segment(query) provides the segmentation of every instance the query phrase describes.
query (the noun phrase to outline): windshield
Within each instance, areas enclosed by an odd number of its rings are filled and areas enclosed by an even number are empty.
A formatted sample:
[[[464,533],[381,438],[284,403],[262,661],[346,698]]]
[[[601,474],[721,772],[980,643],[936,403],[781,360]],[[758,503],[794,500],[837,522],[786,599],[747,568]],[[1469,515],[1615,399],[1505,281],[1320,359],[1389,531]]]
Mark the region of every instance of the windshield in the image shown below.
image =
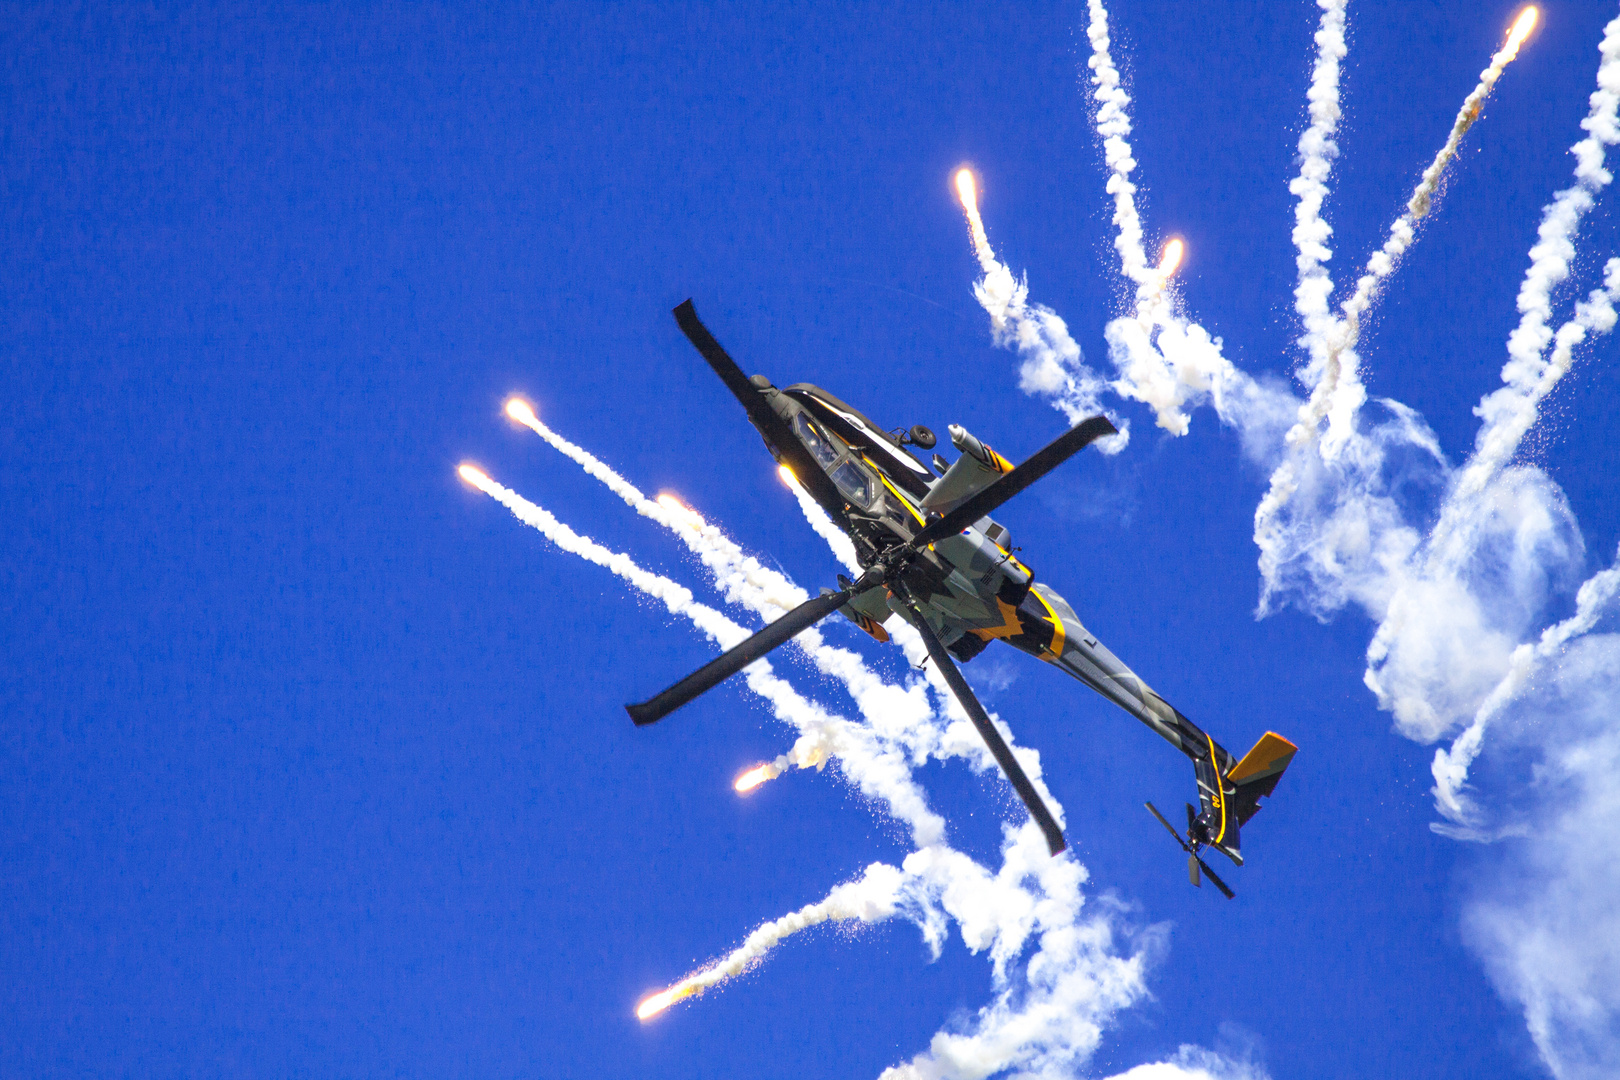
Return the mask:
[[[837,459],[842,448],[834,445],[831,439],[816,422],[802,411],[795,416],[793,425],[795,433],[811,452],[819,464],[825,468]]]
[[[864,509],[870,508],[873,495],[873,484],[865,470],[851,461],[847,461],[831,472],[831,477],[841,492],[854,504]]]

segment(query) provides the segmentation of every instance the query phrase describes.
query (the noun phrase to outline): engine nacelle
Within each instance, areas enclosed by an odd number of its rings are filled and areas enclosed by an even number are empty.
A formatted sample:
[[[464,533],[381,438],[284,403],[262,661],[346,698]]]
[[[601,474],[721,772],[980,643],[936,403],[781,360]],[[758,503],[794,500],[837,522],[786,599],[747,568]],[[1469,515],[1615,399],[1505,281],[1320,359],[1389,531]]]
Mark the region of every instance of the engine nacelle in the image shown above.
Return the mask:
[[[962,454],[933,485],[921,502],[923,507],[943,514],[966,499],[987,487],[1013,467],[1006,460],[959,425],[951,424],[949,430],[953,444]]]

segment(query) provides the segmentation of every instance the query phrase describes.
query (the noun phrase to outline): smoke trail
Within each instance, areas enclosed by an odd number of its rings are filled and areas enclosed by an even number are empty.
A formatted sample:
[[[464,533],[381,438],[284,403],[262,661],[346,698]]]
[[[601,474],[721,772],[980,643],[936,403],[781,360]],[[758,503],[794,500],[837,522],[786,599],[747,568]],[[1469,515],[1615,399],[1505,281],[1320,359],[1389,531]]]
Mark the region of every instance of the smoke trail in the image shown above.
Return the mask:
[[[1333,254],[1326,244],[1333,231],[1321,215],[1333,160],[1339,152],[1334,137],[1340,117],[1339,88],[1340,61],[1348,53],[1344,36],[1346,0],[1316,0],[1323,13],[1314,39],[1318,49],[1308,96],[1311,122],[1299,139],[1300,171],[1288,188],[1297,199],[1292,239],[1295,245],[1298,282],[1294,292],[1296,313],[1300,316],[1305,333],[1300,341],[1310,358],[1303,376],[1308,385],[1339,384],[1341,359],[1330,358],[1327,342],[1335,324],[1328,305],[1334,286],[1325,264]],[[1287,457],[1272,473],[1269,489],[1255,510],[1255,534],[1263,582],[1270,582],[1277,571],[1275,551],[1280,541],[1276,515],[1297,491],[1301,481],[1299,464]],[[1260,611],[1268,611],[1268,593],[1263,590]]]
[[[1143,247],[1141,222],[1134,200],[1136,189],[1129,176],[1137,165],[1126,137],[1132,131],[1128,111],[1129,97],[1122,87],[1120,74],[1111,57],[1107,12],[1101,0],[1089,0],[1088,38],[1093,51],[1088,63],[1096,89],[1093,96],[1099,104],[1095,117],[1096,130],[1103,141],[1105,164],[1109,174],[1106,190],[1114,197],[1113,223],[1116,230],[1114,245],[1121,259],[1121,273],[1140,286],[1150,278],[1147,256]]]
[[[928,807],[926,797],[912,778],[904,755],[884,746],[871,731],[832,714],[805,699],[772,672],[769,661],[761,659],[743,670],[748,687],[769,703],[776,716],[806,734],[824,742],[847,766],[845,770],[862,794],[887,806],[891,815],[909,827],[918,846],[941,842],[945,831],[944,821]],[[721,613],[694,601],[691,591],[670,580],[642,569],[632,559],[581,536],[544,509],[493,481],[477,469],[461,466],[462,478],[507,507],[519,520],[540,532],[560,548],[610,570],[642,592],[663,602],[671,613],[685,617],[724,649],[740,643],[751,633]]]
[[[1611,860],[1593,859],[1592,838],[1620,828],[1620,734],[1613,726],[1620,638],[1592,633],[1615,610],[1615,568],[1595,574],[1575,594],[1575,614],[1536,633],[1547,604],[1580,580],[1585,544],[1563,493],[1539,468],[1510,464],[1540,414],[1540,404],[1569,369],[1580,345],[1614,327],[1620,268],[1610,259],[1602,288],[1591,292],[1562,326],[1552,331],[1552,293],[1570,277],[1579,225],[1611,178],[1604,163],[1607,147],[1620,143],[1620,18],[1605,26],[1597,84],[1575,154],[1575,185],[1557,193],[1545,209],[1518,301],[1522,321],[1510,337],[1502,385],[1475,409],[1482,421],[1470,458],[1453,471],[1421,417],[1398,403],[1382,402],[1390,419],[1358,433],[1347,423],[1331,464],[1318,452],[1291,456],[1299,471],[1282,477],[1298,485],[1286,515],[1256,513],[1266,599],[1293,588],[1306,608],[1324,616],[1352,600],[1379,624],[1368,649],[1366,681],[1403,735],[1426,744],[1468,725],[1433,761],[1438,830],[1463,839],[1506,839],[1484,877],[1492,881],[1464,904],[1464,930],[1504,996],[1519,1002],[1543,1059],[1559,1078],[1611,1076],[1620,1060],[1620,950],[1604,944],[1620,938],[1613,902],[1620,878]],[[1487,751],[1487,733],[1502,749],[1495,766],[1512,771],[1530,763],[1525,780],[1482,801],[1467,796],[1470,769]],[[1414,491],[1439,496],[1413,508]],[[1437,521],[1427,533],[1412,523],[1427,517]]]
[[[1127,137],[1131,132],[1130,101],[1110,52],[1107,10],[1101,0],[1089,0],[1088,36],[1093,51],[1088,60],[1095,102],[1094,125],[1103,146],[1116,233],[1114,241],[1122,275],[1135,286],[1134,314],[1110,321],[1104,331],[1111,359],[1120,377],[1109,386],[1122,396],[1153,407],[1158,427],[1178,436],[1189,430],[1188,407],[1210,398],[1223,422],[1237,426],[1247,453],[1257,460],[1270,460],[1272,446],[1297,404],[1284,388],[1258,382],[1239,371],[1222,354],[1222,341],[1178,313],[1174,296],[1167,286],[1181,252],[1179,240],[1166,245],[1165,258],[1158,268],[1151,267],[1143,245],[1141,220],[1135,199],[1137,188],[1130,178],[1137,164]]]
[[[1505,68],[1514,59],[1536,20],[1536,8],[1527,8],[1514,25],[1504,46],[1495,54],[1461,107],[1444,144],[1423,174],[1407,203],[1406,211],[1393,222],[1384,245],[1369,258],[1366,270],[1341,308],[1343,317],[1328,327],[1321,372],[1297,424],[1288,434],[1289,445],[1301,446],[1316,438],[1323,419],[1330,419],[1326,453],[1331,457],[1335,445],[1343,442],[1366,396],[1355,376],[1357,360],[1353,350],[1359,338],[1362,317],[1375,300],[1380,287],[1415,239],[1417,224],[1426,216],[1445,170],[1455,156],[1462,137],[1477,120],[1485,102]],[[1348,366],[1348,377],[1340,380]]]
[[[743,973],[759,962],[768,951],[793,934],[828,921],[859,920],[870,923],[885,920],[893,916],[901,906],[903,877],[898,869],[883,863],[870,864],[859,879],[837,886],[824,899],[763,925],[748,935],[743,944],[719,961],[681,980],[672,986],[644,1000],[636,1012],[645,1021],[675,1002],[698,995],[718,983]]]
[[[1333,286],[1326,265],[1333,255],[1327,244],[1334,231],[1321,215],[1333,160],[1339,155],[1335,137],[1341,112],[1339,89],[1340,63],[1348,51],[1344,36],[1346,0],[1316,0],[1322,14],[1314,39],[1318,50],[1307,95],[1311,122],[1299,139],[1300,172],[1288,187],[1297,200],[1292,238],[1297,250],[1296,264],[1299,280],[1295,290],[1295,307],[1306,329],[1306,338],[1301,343],[1310,350],[1316,377],[1327,358],[1322,348],[1333,322],[1327,305]]]
[[[1577,592],[1575,614],[1545,630],[1536,644],[1525,643],[1516,648],[1509,660],[1509,670],[1482,703],[1469,727],[1447,748],[1438,749],[1431,769],[1435,779],[1434,795],[1441,812],[1458,825],[1434,824],[1435,831],[1460,839],[1492,839],[1492,835],[1477,828],[1478,810],[1463,793],[1470,767],[1481,751],[1486,727],[1523,694],[1532,676],[1549,661],[1562,656],[1572,640],[1590,632],[1620,594],[1620,554],[1616,564],[1587,580]]]
[[[1020,390],[1046,397],[1065,415],[1071,425],[1104,411],[1101,401],[1108,385],[1084,363],[1082,351],[1070,334],[1064,320],[1048,307],[1028,302],[1027,280],[1015,280],[1009,268],[994,257],[978,207],[975,180],[971,170],[963,167],[956,175],[956,187],[969,224],[974,249],[984,274],[973,286],[975,297],[990,317],[993,341],[997,346],[1015,349],[1023,359],[1020,369]],[[1128,421],[1112,416],[1119,434],[1099,440],[1096,445],[1106,455],[1121,452],[1129,441]]]

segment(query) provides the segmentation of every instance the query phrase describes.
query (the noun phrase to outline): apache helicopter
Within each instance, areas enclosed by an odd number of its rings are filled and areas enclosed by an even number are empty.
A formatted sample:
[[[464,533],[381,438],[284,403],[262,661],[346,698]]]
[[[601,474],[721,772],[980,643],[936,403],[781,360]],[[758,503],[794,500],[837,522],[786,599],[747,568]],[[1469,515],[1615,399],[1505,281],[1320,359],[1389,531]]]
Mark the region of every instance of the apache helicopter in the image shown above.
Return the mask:
[[[662,693],[626,709],[637,726],[654,723],[836,611],[881,642],[889,639],[881,624],[896,613],[917,629],[933,662],[1042,831],[1055,857],[1067,844],[1054,818],[963,677],[955,661],[969,662],[997,638],[1062,669],[1142,721],[1193,761],[1201,809],[1187,805],[1188,831],[1183,838],[1150,802],[1147,806],[1189,855],[1189,877],[1197,886],[1200,868],[1229,899],[1234,894],[1197,854],[1206,845],[1241,865],[1240,832],[1275,786],[1297,750],[1293,743],[1268,731],[1240,761],[1164,700],[1084,627],[1067,601],[1041,583],[1016,556],[1007,530],[987,515],[1092,442],[1117,431],[1104,415],[1086,419],[1016,467],[962,427],[950,425],[951,441],[961,455],[953,464],[933,454],[931,471],[905,447],[931,450],[937,439],[925,426],[887,433],[853,407],[807,382],[778,389],[763,375],[746,376],[699,320],[690,299],[673,310],[680,328],[745,409],[770,451],[852,541],[863,571],[854,582],[839,574],[837,592],[826,589]]]

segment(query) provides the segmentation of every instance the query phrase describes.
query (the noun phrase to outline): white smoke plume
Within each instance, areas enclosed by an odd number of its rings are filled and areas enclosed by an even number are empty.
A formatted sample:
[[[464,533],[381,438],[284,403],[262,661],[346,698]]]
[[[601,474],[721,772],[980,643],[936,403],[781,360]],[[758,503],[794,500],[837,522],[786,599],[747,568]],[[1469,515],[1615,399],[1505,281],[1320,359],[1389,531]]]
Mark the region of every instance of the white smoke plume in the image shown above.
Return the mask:
[[[751,932],[740,946],[723,958],[645,1000],[638,1009],[638,1014],[645,1020],[674,1003],[700,994],[712,986],[743,973],[761,961],[766,953],[791,935],[825,922],[857,920],[870,923],[886,920],[894,915],[902,903],[903,878],[900,871],[884,863],[874,863],[868,866],[860,878],[837,886],[825,898],[763,925]]]
[[[1151,266],[1143,242],[1143,230],[1136,200],[1137,187],[1130,177],[1137,164],[1130,142],[1130,99],[1111,54],[1107,11],[1101,0],[1089,0],[1087,34],[1093,51],[1088,61],[1096,106],[1092,121],[1103,148],[1121,275],[1135,288],[1133,314],[1112,320],[1104,330],[1111,361],[1120,376],[1109,387],[1126,399],[1141,401],[1154,409],[1157,426],[1176,436],[1189,431],[1188,409],[1210,399],[1222,420],[1238,426],[1250,455],[1263,454],[1271,429],[1283,425],[1296,404],[1285,389],[1256,381],[1241,372],[1222,355],[1222,341],[1179,313],[1169,279],[1174,266]]]
[[[1318,438],[1323,420],[1329,420],[1326,457],[1345,440],[1352,419],[1365,401],[1365,392],[1355,374],[1359,359],[1353,351],[1359,339],[1362,319],[1377,298],[1380,288],[1415,240],[1418,223],[1427,216],[1446,169],[1456,155],[1462,138],[1478,119],[1485,101],[1508,64],[1515,58],[1536,17],[1531,10],[1518,21],[1504,46],[1496,53],[1461,106],[1445,143],[1422,175],[1403,212],[1391,225],[1386,243],[1369,257],[1366,269],[1341,307],[1342,317],[1326,322],[1317,308],[1316,289],[1324,282],[1332,289],[1324,269],[1301,250],[1301,289],[1311,282],[1309,314],[1303,309],[1313,366],[1305,376],[1314,383],[1310,398],[1288,436],[1289,445],[1298,446]],[[1300,213],[1309,208],[1313,221],[1320,223],[1320,206],[1326,190],[1322,161],[1308,158],[1301,174]],[[1338,115],[1336,76],[1338,60],[1345,55],[1343,6],[1336,12],[1325,12],[1319,35],[1327,35],[1323,53],[1333,53],[1333,119]],[[1322,178],[1304,186],[1306,172],[1323,172]]]
[[[965,168],[956,173],[957,190],[970,227],[970,236],[984,275],[973,285],[974,296],[990,317],[993,341],[1000,347],[1014,348],[1024,360],[1020,368],[1020,388],[1027,393],[1044,396],[1073,424],[1105,411],[1101,403],[1108,384],[1084,362],[1082,351],[1069,332],[1066,322],[1048,307],[1028,302],[1028,280],[1015,279],[1010,269],[994,256],[977,203],[976,181],[971,171]],[[1129,424],[1124,419],[1112,417],[1120,434],[1099,440],[1096,446],[1106,454],[1118,454],[1129,442]]]
[[[1356,348],[1366,313],[1409,248],[1462,139],[1535,19],[1526,13],[1464,102],[1446,140],[1336,317],[1331,308],[1331,227],[1322,214],[1337,148],[1340,66],[1346,54],[1346,0],[1317,0],[1321,13],[1309,96],[1310,124],[1300,139],[1294,232],[1299,280],[1294,297],[1308,359],[1301,376],[1312,392],[1282,440],[1275,407],[1244,414],[1223,405],[1223,390],[1250,385],[1220,357],[1219,343],[1176,314],[1174,295],[1151,282],[1134,195],[1126,98],[1109,55],[1104,6],[1091,0],[1092,71],[1123,275],[1137,285],[1136,317],[1110,323],[1108,337],[1122,395],[1149,403],[1166,431],[1186,431],[1186,405],[1208,391],[1222,419],[1239,427],[1251,457],[1273,463],[1272,482],[1255,515],[1262,579],[1261,614],[1287,598],[1326,619],[1347,602],[1363,608],[1380,626],[1369,648],[1366,681],[1405,735],[1429,743],[1473,721],[1434,761],[1436,805],[1449,822],[1436,828],[1459,837],[1534,836],[1507,860],[1519,890],[1474,901],[1464,922],[1503,993],[1521,1002],[1543,1058],[1559,1077],[1611,1076],[1620,1066],[1620,950],[1591,943],[1620,940],[1611,897],[1620,893],[1620,874],[1592,853],[1591,838],[1620,828],[1620,792],[1613,781],[1620,743],[1611,719],[1620,698],[1593,658],[1620,654],[1608,641],[1585,638],[1614,609],[1616,570],[1603,570],[1576,591],[1576,613],[1536,634],[1550,602],[1575,590],[1586,552],[1563,493],[1538,469],[1510,464],[1581,344],[1612,329],[1620,270],[1611,260],[1603,282],[1555,333],[1550,328],[1554,290],[1570,276],[1577,225],[1611,178],[1603,163],[1606,147],[1619,141],[1620,19],[1605,28],[1597,86],[1576,156],[1576,183],[1548,206],[1520,297],[1521,325],[1510,340],[1503,388],[1480,402],[1481,427],[1473,455],[1455,471],[1420,415],[1396,401],[1378,401],[1381,417],[1368,419]],[[1532,781],[1516,801],[1495,790],[1493,822],[1464,791],[1488,730],[1501,730],[1505,750],[1533,758]],[[1552,685],[1562,711],[1588,719],[1561,721],[1548,716]],[[1279,396],[1250,391],[1249,401],[1275,405]],[[1190,341],[1165,332],[1187,327]]]
[[[928,807],[925,795],[912,778],[905,755],[884,744],[865,725],[853,724],[806,699],[773,672],[768,660],[759,660],[743,670],[748,687],[769,703],[775,715],[840,759],[848,776],[862,794],[886,806],[891,816],[908,826],[919,846],[942,841],[945,830],[944,821]],[[574,531],[547,511],[467,465],[462,467],[461,477],[508,508],[519,520],[537,530],[562,550],[605,567],[643,593],[661,601],[671,613],[686,618],[725,650],[747,638],[751,632],[717,611],[695,601],[690,590],[662,576],[646,571],[625,554],[613,551]]]
[[[1597,83],[1575,155],[1575,183],[1546,206],[1518,301],[1522,321],[1509,339],[1502,385],[1475,409],[1482,421],[1470,458],[1454,469],[1420,416],[1396,402],[1381,401],[1382,420],[1366,419],[1353,350],[1359,297],[1372,298],[1408,239],[1398,220],[1387,265],[1376,254],[1341,319],[1325,323],[1313,289],[1326,280],[1323,251],[1301,249],[1301,315],[1312,357],[1313,398],[1255,521],[1263,583],[1262,610],[1284,597],[1323,617],[1352,602],[1379,624],[1368,650],[1366,682],[1405,736],[1427,744],[1467,726],[1434,760],[1437,830],[1458,838],[1496,841],[1487,872],[1493,882],[1465,906],[1464,929],[1504,995],[1520,1003],[1545,1064],[1560,1078],[1613,1076],[1620,1064],[1620,952],[1612,901],[1620,875],[1592,849],[1591,838],[1620,828],[1620,795],[1612,765],[1620,759],[1614,638],[1592,634],[1613,613],[1620,575],[1610,567],[1581,584],[1586,554],[1580,530],[1561,490],[1537,467],[1513,463],[1546,398],[1575,361],[1579,347],[1614,328],[1620,262],[1609,260],[1602,283],[1553,331],[1554,292],[1571,277],[1580,222],[1612,178],[1604,164],[1607,148],[1620,142],[1620,18],[1605,26]],[[1494,760],[1489,800],[1470,795],[1470,769],[1483,760]],[[1573,592],[1575,613],[1547,626],[1547,609]],[[1401,220],[1414,223],[1426,202],[1422,184]]]
[[[1575,614],[1547,628],[1537,642],[1520,644],[1509,657],[1507,672],[1478,708],[1470,725],[1448,747],[1437,750],[1432,769],[1436,783],[1434,792],[1441,812],[1456,825],[1436,823],[1435,830],[1459,839],[1490,839],[1469,824],[1480,819],[1479,811],[1464,791],[1470,767],[1481,751],[1486,727],[1511,705],[1519,701],[1533,677],[1550,662],[1563,658],[1572,640],[1590,633],[1613,605],[1620,588],[1620,555],[1616,564],[1585,581],[1577,592]]]

